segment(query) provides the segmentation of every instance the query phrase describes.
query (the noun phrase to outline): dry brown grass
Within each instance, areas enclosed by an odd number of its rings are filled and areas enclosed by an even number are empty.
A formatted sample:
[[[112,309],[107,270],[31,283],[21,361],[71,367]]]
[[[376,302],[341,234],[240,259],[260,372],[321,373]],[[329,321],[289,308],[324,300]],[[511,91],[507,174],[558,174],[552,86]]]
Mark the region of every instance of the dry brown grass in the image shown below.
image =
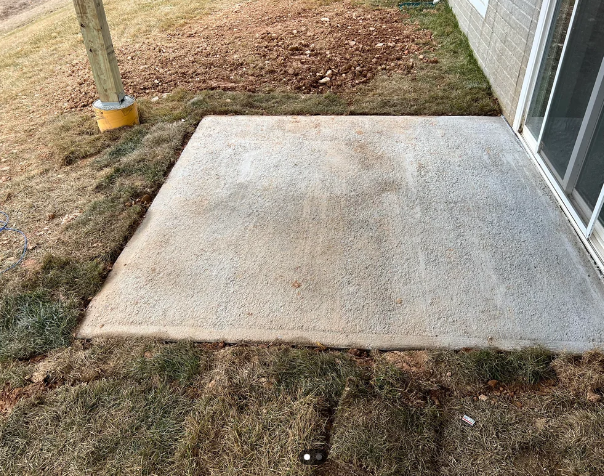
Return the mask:
[[[604,469],[604,405],[576,395],[567,382],[581,380],[586,362],[602,361],[602,353],[587,353],[582,358],[556,357],[551,367],[564,368],[553,384],[546,379],[528,385],[522,372],[508,383],[492,387],[483,381],[484,375],[468,359],[458,361],[458,353],[413,352],[363,354],[282,346],[222,346],[217,344],[165,343],[142,339],[109,339],[90,342],[80,341],[37,362],[0,364],[0,471],[4,474],[183,474],[191,475],[222,474],[359,475],[392,476],[404,474],[462,476],[497,475],[600,476]],[[328,463],[311,471],[297,462],[298,452],[309,447],[328,449]],[[477,420],[472,428],[459,419],[466,413]],[[445,383],[442,378],[456,371],[465,376]],[[604,375],[601,368],[591,367],[592,378]],[[501,354],[490,352],[494,370]],[[523,358],[523,352],[509,353],[516,361]],[[483,353],[480,358],[483,363],[490,358]]]
[[[248,5],[258,15],[269,11],[275,28],[287,36],[291,19],[280,11],[304,12],[312,21],[322,23],[312,15],[312,5],[334,10],[357,13],[389,21],[405,34],[405,42],[416,42],[400,54],[413,55],[426,48],[441,59],[437,64],[418,61],[411,74],[393,72],[392,64],[362,68],[358,75],[378,75],[360,88],[344,89],[336,94],[297,94],[275,87],[263,93],[212,90],[199,92],[177,90],[153,98],[139,97],[142,125],[103,134],[98,133],[90,112],[78,111],[57,114],[74,106],[62,91],[73,89],[80,79],[65,73],[76,65],[82,68],[82,45],[71,7],[62,8],[0,38],[0,101],[8,106],[0,109],[0,208],[11,215],[11,224],[27,233],[30,245],[26,262],[11,272],[0,276],[0,313],[12,302],[19,302],[18,320],[9,319],[0,326],[0,343],[11,342],[10,351],[0,351],[5,358],[11,355],[24,357],[48,350],[51,341],[63,346],[77,315],[97,291],[112,264],[138,224],[196,124],[207,114],[314,114],[495,113],[499,110],[449,8],[400,15],[397,9],[376,11],[347,1],[307,3],[292,10],[285,0],[255,0]],[[132,43],[149,45],[173,32],[183,38],[193,29],[209,26],[229,29],[239,21],[236,16],[219,13],[234,3],[225,0],[191,4],[182,1],[140,0],[133,2],[118,0],[105,2],[116,46]],[[57,300],[69,313],[61,317],[52,310],[54,335],[40,325],[26,327],[48,314],[36,311],[35,303]],[[0,268],[15,261],[19,251],[19,235],[10,235],[0,256]],[[275,55],[285,48],[270,37],[255,54]],[[27,345],[20,345],[13,329],[28,328]],[[328,61],[329,52],[319,48],[317,67]],[[344,65],[348,61],[346,48],[339,53]],[[374,32],[365,35],[370,43]],[[356,28],[354,15],[348,15]],[[154,85],[148,91],[158,93]],[[421,29],[432,28],[433,34]],[[164,70],[170,65],[158,64]]]
[[[3,474],[193,474],[444,475],[523,474],[562,475],[604,475],[603,426],[604,359],[600,353],[555,357],[539,348],[520,352],[400,352],[367,354],[283,347],[227,347],[130,339],[69,342],[77,314],[97,290],[197,122],[206,114],[237,114],[462,113],[466,111],[497,112],[490,91],[447,9],[435,13],[411,12],[409,19],[433,30],[440,45],[439,64],[419,68],[415,81],[383,73],[353,96],[330,94],[305,95],[276,91],[259,94],[237,91],[172,92],[156,100],[140,97],[143,125],[101,136],[88,112],[55,113],[62,99],[52,95],[58,84],[69,84],[70,78],[57,76],[57,66],[66,56],[83,54],[76,23],[70,5],[0,38],[0,102],[10,106],[0,111],[0,170],[0,202],[0,208],[12,214],[12,223],[28,232],[33,244],[26,264],[0,280],[0,470]],[[185,2],[181,0],[107,0],[106,6],[116,44],[153,36],[228,6],[231,2]],[[297,462],[297,453],[306,446],[329,448],[329,463],[312,472]],[[477,419],[476,427],[464,426],[459,417],[465,413]]]

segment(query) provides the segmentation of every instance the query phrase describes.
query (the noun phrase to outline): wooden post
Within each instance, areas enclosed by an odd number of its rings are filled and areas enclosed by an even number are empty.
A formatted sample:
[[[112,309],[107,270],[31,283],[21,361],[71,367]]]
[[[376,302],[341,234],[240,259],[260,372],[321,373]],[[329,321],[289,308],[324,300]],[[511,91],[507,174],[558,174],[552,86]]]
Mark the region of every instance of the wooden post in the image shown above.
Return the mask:
[[[125,95],[102,0],[73,0],[82,35],[98,92],[99,98],[93,105],[100,130],[104,131],[132,125],[139,123],[138,109],[134,98]]]
[[[102,0],[74,0],[74,5],[94,77],[100,100],[104,102],[121,102],[125,95],[106,17]]]

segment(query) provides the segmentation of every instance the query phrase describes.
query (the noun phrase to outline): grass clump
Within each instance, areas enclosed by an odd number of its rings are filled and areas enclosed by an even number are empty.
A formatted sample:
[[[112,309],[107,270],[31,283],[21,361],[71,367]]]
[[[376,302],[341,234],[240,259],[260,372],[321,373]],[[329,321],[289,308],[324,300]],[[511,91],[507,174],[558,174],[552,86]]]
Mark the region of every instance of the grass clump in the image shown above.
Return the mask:
[[[204,396],[197,401],[195,410],[186,422],[187,433],[180,446],[178,456],[186,474],[216,474],[233,476],[242,474],[263,476],[267,474],[312,475],[312,469],[299,463],[297,459],[301,449],[322,445],[325,422],[320,401],[312,396],[300,398],[275,394],[267,394]]]
[[[184,430],[184,420],[191,407],[191,402],[178,392],[165,386],[152,387],[125,381],[101,380],[72,387],[64,386],[37,400],[25,401],[18,405],[7,418],[0,422],[0,472],[6,475],[15,474],[74,475],[131,475],[172,474],[176,444]]]
[[[502,110],[493,94],[489,82],[480,67],[466,37],[459,28],[457,20],[452,10],[447,4],[442,3],[433,8],[411,8],[403,10],[405,21],[419,24],[424,29],[430,30],[438,45],[433,53],[424,53],[427,57],[422,61],[418,57],[413,59],[416,72],[413,76],[397,74],[380,74],[370,83],[360,88],[351,98],[350,114],[377,114],[407,115],[500,115]],[[391,7],[399,3],[388,0],[369,0],[370,7]],[[438,63],[428,63],[432,59]]]
[[[581,397],[593,401],[600,401],[604,392],[604,354],[600,351],[589,351],[580,356],[566,355],[561,355],[554,360],[551,365],[555,371],[560,386],[571,393],[575,397]]]
[[[490,380],[496,380],[504,384],[519,383],[532,385],[541,381],[555,378],[555,371],[550,365],[554,358],[553,354],[544,348],[536,347],[516,351],[504,352],[488,349],[471,350],[467,352],[449,353],[441,353],[436,355],[437,360],[447,360],[455,370],[455,374],[459,376],[468,383],[484,383]]]
[[[604,474],[604,423],[604,408],[600,406],[590,409],[578,409],[563,415],[547,424],[544,430],[549,436],[544,447],[550,462],[551,469],[550,474],[556,474],[553,472],[558,470],[558,474],[593,476]]]
[[[159,187],[168,170],[176,159],[177,153],[181,147],[187,130],[187,125],[180,122],[172,123],[158,123],[148,131],[142,131],[132,135],[130,140],[120,143],[106,153],[100,162],[115,164],[97,185],[97,190],[111,190],[115,193],[121,189],[132,188],[137,188],[139,193]]]
[[[284,348],[276,349],[234,348],[224,350],[217,355],[216,365],[200,389],[204,394],[198,401],[195,410],[187,420],[187,433],[179,451],[179,458],[190,473],[232,475],[244,474],[255,475],[277,474],[300,475],[314,474],[310,468],[300,465],[297,459],[301,449],[325,445],[326,429],[329,423],[330,403],[338,400],[338,393],[344,389],[340,384],[320,386],[326,381],[341,381],[331,375],[333,359],[320,357],[305,350]],[[291,378],[296,372],[300,372],[297,379]]]
[[[140,146],[143,139],[148,132],[148,128],[141,126],[135,126],[126,132],[118,143],[108,149],[95,161],[95,165],[101,169],[118,161],[123,157],[135,151]]]
[[[39,287],[46,290],[50,293],[54,293],[68,299],[81,299],[85,301],[90,300],[100,288],[104,279],[105,271],[104,267],[101,262],[96,260],[90,261],[77,261],[68,257],[60,257],[49,254],[43,259],[39,282]]]
[[[448,476],[460,475],[475,476],[487,474],[504,476],[518,476],[530,474],[553,474],[548,472],[543,472],[543,468],[548,465],[542,451],[543,439],[543,423],[538,412],[518,408],[511,404],[493,403],[486,401],[474,401],[470,398],[466,398],[453,404],[449,409],[450,414],[442,430],[442,449],[439,462],[442,469],[441,474]],[[472,427],[466,425],[460,418],[465,414],[470,415],[477,423]]]
[[[312,395],[321,397],[332,405],[336,404],[343,392],[348,379],[360,377],[361,372],[357,365],[344,354],[323,352],[316,352],[309,349],[291,349],[287,348],[277,354],[272,369],[273,377],[279,390],[284,393],[298,395],[303,397]]]
[[[37,291],[4,297],[0,303],[0,361],[8,359],[24,359],[38,354],[42,354],[52,349],[69,345],[72,340],[72,333],[77,321],[77,313],[73,307],[50,298],[47,293]]]
[[[442,410],[428,403],[427,399],[420,397],[407,376],[402,371],[391,365],[380,360],[373,366],[371,379],[351,380],[339,404],[332,433],[331,465],[334,474],[345,474],[347,470],[352,474],[357,474],[351,470],[358,470],[365,474],[384,476],[392,476],[404,474],[425,475],[438,475],[436,461],[438,450],[438,434]]]
[[[524,407],[500,401],[474,401],[468,398],[452,403],[449,408],[450,416],[442,430],[442,447],[439,459],[442,476],[480,476],[487,474],[498,476],[557,475],[571,475],[594,476],[602,474],[604,470],[604,450],[601,444],[604,439],[604,411],[601,406],[588,409],[580,408],[576,402],[569,402],[571,406],[561,405],[552,397],[537,397],[528,395],[524,401]],[[476,421],[475,426],[469,427],[460,420],[462,414],[471,415]]]
[[[131,372],[131,376],[137,380],[142,381],[159,382],[168,384],[175,382],[181,385],[186,385],[191,384],[201,371],[208,370],[208,366],[209,362],[208,357],[201,348],[190,342],[178,342],[178,343],[166,345],[161,347],[145,351],[144,355],[137,359],[134,363]]]
[[[80,160],[97,154],[116,142],[127,129],[120,129],[103,133],[100,132],[95,119],[88,114],[84,113],[70,113],[59,116],[51,127],[50,133],[46,136],[50,138],[50,147],[54,157],[60,165],[71,165]]]
[[[26,384],[31,371],[29,365],[25,362],[17,360],[9,360],[7,361],[0,361],[0,389],[7,387],[12,388],[20,387]]]

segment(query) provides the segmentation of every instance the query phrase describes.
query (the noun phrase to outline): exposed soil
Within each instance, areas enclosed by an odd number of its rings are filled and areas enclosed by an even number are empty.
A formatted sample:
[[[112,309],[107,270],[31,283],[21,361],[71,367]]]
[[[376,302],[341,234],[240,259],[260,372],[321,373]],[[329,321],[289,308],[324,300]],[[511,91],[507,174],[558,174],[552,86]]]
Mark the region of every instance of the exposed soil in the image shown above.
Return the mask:
[[[30,384],[24,387],[20,387],[12,389],[8,386],[4,389],[0,391],[0,416],[9,413],[12,409],[20,400],[34,396],[43,393],[45,389],[44,382]]]
[[[374,10],[356,6],[349,2],[339,2],[323,7],[262,0],[243,4],[210,17],[203,22],[192,24],[168,34],[158,35],[135,44],[115,45],[125,88],[128,94],[147,96],[171,91],[179,87],[189,90],[216,89],[236,91],[263,92],[277,89],[305,93],[350,90],[374,77],[378,72],[412,74],[416,61],[438,62],[433,53],[436,47],[431,31],[423,30],[417,25],[404,22],[404,18],[397,9]],[[55,93],[56,102],[66,109],[87,108],[97,97],[87,59],[78,54],[71,63],[62,66],[58,76],[67,76],[69,81]]]

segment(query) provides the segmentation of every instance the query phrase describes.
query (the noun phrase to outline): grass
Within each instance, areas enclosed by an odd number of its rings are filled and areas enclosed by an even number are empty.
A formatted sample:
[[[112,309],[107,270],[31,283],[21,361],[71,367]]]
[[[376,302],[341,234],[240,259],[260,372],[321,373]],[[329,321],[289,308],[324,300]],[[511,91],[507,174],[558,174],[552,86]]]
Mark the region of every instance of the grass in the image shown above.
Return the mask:
[[[44,109],[53,101],[41,102],[40,93],[30,95],[27,110],[23,109],[23,95],[10,87],[19,84],[19,91],[40,91],[37,81],[53,76],[52,65],[68,52],[81,47],[76,23],[70,8],[60,9],[0,38],[0,80],[9,86],[0,92],[0,99],[15,108],[13,116],[19,119],[7,122],[0,111],[0,125],[6,127],[7,139],[0,141],[0,153],[14,147],[7,155],[25,154],[17,159],[28,171],[8,181],[0,195],[0,206],[10,212],[17,225],[35,237],[28,256],[31,266],[0,277],[0,296],[12,296],[25,293],[44,293],[61,310],[69,309],[64,319],[66,336],[74,329],[73,311],[79,314],[99,288],[112,264],[134,231],[188,138],[202,117],[214,114],[318,114],[331,115],[354,114],[498,114],[499,108],[449,7],[441,4],[436,10],[403,12],[403,21],[416,22],[433,32],[439,46],[436,52],[440,62],[429,67],[416,59],[417,75],[380,75],[356,91],[333,94],[297,94],[276,90],[269,93],[230,92],[217,90],[193,92],[177,90],[154,101],[140,97],[141,125],[100,135],[89,112],[58,113]],[[176,29],[182,23],[230,6],[228,2],[203,2],[192,6],[181,1],[117,0],[106,5],[115,42],[151,37],[154,17],[160,30]],[[48,229],[60,236],[48,246]],[[134,19],[123,22],[135,9],[139,12]],[[41,327],[31,327],[28,332],[43,332]],[[385,8],[386,4],[374,4],[370,8]],[[56,345],[64,345],[69,342],[59,338]]]
[[[495,352],[485,349],[459,353],[455,355],[453,365],[458,367],[457,374],[465,381],[470,383],[483,382],[494,380],[507,384],[511,384],[515,382],[533,384],[546,379],[554,378],[555,374],[550,364],[554,358],[552,353],[542,348],[529,348],[524,350],[512,353],[502,352]],[[451,354],[443,354],[444,359],[451,358]]]
[[[351,380],[337,409],[332,436],[331,458],[330,463],[332,470],[355,473],[360,469],[366,474],[375,474],[392,476],[403,474],[430,475],[437,472],[436,459],[438,452],[439,429],[443,415],[442,409],[435,406],[430,402],[428,388],[421,388],[418,382],[382,359],[378,359],[365,379]]]
[[[458,422],[451,422],[443,428],[443,453],[438,462],[446,468],[445,475],[483,475],[488,467],[489,474],[518,476],[530,474],[548,475],[559,474],[595,475],[602,471],[604,463],[604,454],[601,449],[603,414],[601,407],[582,409],[575,404],[563,411],[549,408],[554,402],[549,401],[541,402],[536,399],[531,405],[520,409],[513,405],[487,402],[466,402],[458,407],[458,411],[470,414],[480,422],[473,428],[464,427]]]
[[[5,474],[83,475],[88,474],[164,474],[171,466],[176,443],[183,433],[183,422],[191,407],[190,400],[167,386],[152,387],[148,385],[122,381],[104,380],[74,387],[64,386],[36,401],[20,405],[0,427],[0,470]]]
[[[51,351],[45,359],[0,365],[0,471],[4,474],[78,474],[269,475],[448,475],[601,475],[604,468],[603,432],[604,408],[601,402],[591,402],[577,381],[588,365],[584,359],[564,355],[553,358],[549,369],[564,368],[553,384],[548,375],[530,385],[521,374],[501,391],[481,383],[484,374],[459,352],[451,352],[445,361],[442,352],[376,352],[355,358],[345,351],[274,346],[227,346],[186,343],[166,343],[144,339],[100,339],[93,342],[78,341],[66,349]],[[328,463],[312,469],[297,463],[300,450],[319,447],[328,451]],[[460,420],[464,413],[477,420],[472,428]],[[590,353],[585,359],[591,362],[604,360],[601,353]],[[446,379],[461,371],[465,380],[454,383]],[[404,366],[403,362],[417,362],[420,355],[421,366]],[[526,351],[507,354],[520,360]],[[1,413],[6,400],[10,406]],[[10,400],[18,390],[20,397]]]
[[[139,474],[210,475],[216,474],[353,475],[604,475],[603,423],[604,357],[598,351],[579,356],[555,355],[538,348],[512,352],[495,351],[354,353],[283,346],[227,346],[132,339],[73,340],[73,332],[83,309],[98,289],[199,121],[210,114],[500,114],[499,107],[449,7],[441,4],[436,9],[403,11],[403,18],[433,32],[438,63],[428,66],[416,58],[416,75],[380,75],[354,92],[303,95],[279,91],[264,93],[177,90],[154,101],[140,97],[141,125],[100,135],[89,112],[54,113],[42,84],[68,52],[82,48],[72,9],[67,7],[0,37],[0,101],[17,121],[0,112],[0,154],[24,170],[0,190],[0,207],[10,209],[13,219],[33,236],[28,265],[0,277],[0,473],[5,474],[84,475]],[[182,0],[105,1],[115,41],[151,38],[156,28],[164,31],[228,6],[229,2],[186,2]],[[305,448],[326,448],[329,462],[313,469],[298,464],[298,453]],[[373,8],[392,7],[395,3],[373,0],[363,3]],[[466,426],[459,418],[466,413],[477,420],[476,427]],[[57,232],[47,241],[46,228]]]
[[[71,333],[77,321],[77,313],[71,306],[52,299],[46,294],[40,291],[34,291],[5,297],[0,303],[0,361],[10,359],[22,359],[45,353],[52,349],[68,345],[71,341]]]
[[[410,79],[403,75],[378,76],[374,82],[361,89],[351,100],[350,114],[373,114],[379,110],[381,114],[400,115],[500,115],[500,108],[493,96],[491,88],[473,53],[466,36],[460,30],[455,16],[451,8],[445,3],[433,9],[411,8],[402,11],[408,22],[417,22],[423,28],[431,31],[438,44],[435,54],[439,63],[428,65],[415,59],[417,74]],[[389,0],[368,0],[368,4],[377,8],[392,7],[400,3]]]

